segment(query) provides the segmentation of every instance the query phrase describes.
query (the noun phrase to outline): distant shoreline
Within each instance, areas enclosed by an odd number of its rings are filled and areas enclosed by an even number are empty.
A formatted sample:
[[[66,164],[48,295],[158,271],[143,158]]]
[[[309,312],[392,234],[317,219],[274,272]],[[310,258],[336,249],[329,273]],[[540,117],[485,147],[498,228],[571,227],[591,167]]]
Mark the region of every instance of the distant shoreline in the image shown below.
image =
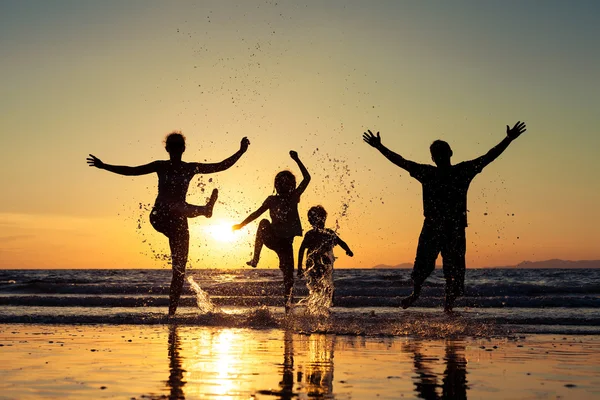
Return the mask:
[[[600,268],[600,260],[578,260],[574,261],[570,260],[554,259],[541,261],[524,261],[515,265],[476,267],[470,267],[467,265],[467,269],[591,269]],[[393,266],[384,264],[378,264],[370,269],[412,269],[412,263],[402,263]],[[442,264],[438,264],[435,268],[441,268]]]

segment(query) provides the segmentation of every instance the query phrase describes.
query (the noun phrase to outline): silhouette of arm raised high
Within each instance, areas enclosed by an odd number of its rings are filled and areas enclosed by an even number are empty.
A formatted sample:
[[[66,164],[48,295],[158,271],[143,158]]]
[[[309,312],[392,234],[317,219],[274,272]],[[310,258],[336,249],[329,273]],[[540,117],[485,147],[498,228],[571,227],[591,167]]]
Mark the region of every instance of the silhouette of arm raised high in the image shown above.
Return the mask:
[[[290,151],[290,156],[297,164],[303,176],[303,180],[298,186],[295,191],[296,195],[299,196],[304,192],[308,185],[311,179],[311,177],[308,171],[304,165],[299,158],[297,151]]]
[[[385,146],[381,142],[381,138],[379,132],[375,135],[369,130],[363,134],[363,140],[370,145],[378,150],[389,160],[396,165],[410,172],[412,166],[417,165],[413,161],[407,160],[398,154],[390,150]]]
[[[151,162],[151,163],[139,166],[123,166],[106,164],[96,157],[94,155],[90,154],[86,160],[89,166],[94,167],[118,174],[128,176],[136,176],[148,174],[155,172],[157,172],[160,167],[160,163],[157,161]]]
[[[518,121],[511,129],[508,124],[506,127],[507,135],[499,144],[495,146],[491,149],[484,155],[472,161],[478,166],[479,170],[484,168],[498,157],[504,152],[511,142],[517,138],[526,131],[526,126],[524,122]]]
[[[220,172],[225,170],[229,168],[234,165],[247,150],[250,142],[245,136],[241,141],[239,150],[231,156],[224,160],[220,162],[216,163],[192,163],[195,169],[195,173],[202,174],[206,174]]]

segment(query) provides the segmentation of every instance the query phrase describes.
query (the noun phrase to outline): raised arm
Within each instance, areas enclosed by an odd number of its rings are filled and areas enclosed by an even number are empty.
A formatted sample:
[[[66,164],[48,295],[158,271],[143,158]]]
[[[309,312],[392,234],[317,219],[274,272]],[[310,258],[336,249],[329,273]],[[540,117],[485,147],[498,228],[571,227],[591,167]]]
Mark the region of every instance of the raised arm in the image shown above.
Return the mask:
[[[308,171],[304,165],[301,161],[296,151],[290,151],[290,156],[297,164],[303,176],[303,179],[296,189],[296,194],[299,196],[304,192],[308,185],[311,179],[311,177]]]
[[[504,152],[511,142],[517,138],[526,131],[526,126],[524,122],[518,121],[511,129],[507,124],[506,128],[507,132],[507,136],[497,145],[492,148],[484,155],[472,161],[477,165],[479,170],[481,170],[493,161]]]
[[[266,211],[269,209],[269,199],[271,198],[267,198],[263,204],[255,211],[248,216],[242,223],[234,225],[232,228],[234,230],[238,230],[242,228],[248,224],[256,219]]]
[[[224,160],[220,162],[216,163],[194,163],[195,172],[201,174],[206,174],[219,172],[227,169],[234,165],[247,150],[250,143],[246,136],[241,141],[239,150],[231,156]]]
[[[387,159],[396,165],[410,172],[411,172],[412,167],[417,164],[413,162],[404,158],[398,154],[390,150],[385,146],[381,142],[381,138],[379,132],[375,135],[369,130],[363,134],[363,139],[365,142],[381,152]]]
[[[132,166],[122,166],[106,164],[96,157],[91,154],[86,160],[89,166],[94,167],[118,174],[128,176],[136,176],[148,174],[158,171],[159,166],[159,162],[155,161],[145,165],[130,167]]]

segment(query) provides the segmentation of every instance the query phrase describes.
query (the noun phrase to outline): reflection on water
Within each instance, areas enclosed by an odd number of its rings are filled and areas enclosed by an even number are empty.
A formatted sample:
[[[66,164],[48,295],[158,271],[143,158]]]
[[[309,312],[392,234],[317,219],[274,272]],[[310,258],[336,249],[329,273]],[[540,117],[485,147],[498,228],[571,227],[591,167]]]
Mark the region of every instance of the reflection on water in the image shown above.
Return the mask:
[[[182,367],[182,358],[180,355],[181,345],[176,325],[171,325],[169,328],[168,347],[169,367],[170,373],[166,385],[170,392],[169,397],[170,400],[179,399],[185,399],[183,387],[186,383],[184,379],[184,373],[186,372]]]
[[[294,333],[273,329],[228,329],[186,326],[84,325],[0,325],[0,355],[9,362],[0,364],[0,397],[23,400],[48,398],[188,399],[305,399],[324,398],[347,399],[396,399],[400,398],[451,399],[479,398],[493,400],[526,398],[599,399],[600,395],[598,368],[600,364],[600,338],[596,336],[536,335],[528,337],[446,340],[427,340],[405,337],[376,337]]]
[[[286,330],[284,337],[284,360],[282,366],[282,380],[279,384],[281,388],[280,394],[282,399],[291,399],[294,395],[294,351],[293,334]]]
[[[273,331],[268,340],[254,341],[252,331],[239,329],[201,330],[194,332],[193,328],[173,325],[169,327],[168,347],[169,363],[169,378],[166,382],[169,399],[179,399],[216,396],[223,399],[245,398],[256,395],[281,399],[306,398],[338,398],[351,397],[352,390],[334,392],[334,351],[336,347],[336,336],[328,334],[301,335],[290,331]],[[428,348],[426,341],[409,340],[401,345],[386,349],[387,353],[413,366],[404,375],[396,377],[400,383],[408,382],[411,378],[414,385],[414,395],[423,399],[467,399],[467,390],[465,344],[459,340],[447,340],[444,345],[445,352],[442,357],[440,346]],[[343,360],[350,365],[342,365],[338,367],[356,371],[359,376],[364,373],[350,356]],[[352,341],[352,350],[368,351],[369,341]],[[187,343],[182,346],[179,334],[180,329],[186,329]],[[339,350],[348,351],[348,343]],[[276,384],[273,377],[278,377]]]
[[[445,346],[445,368],[442,379],[442,384],[439,383],[438,375],[434,370],[438,363],[439,359],[435,356],[429,356],[424,353],[422,349],[423,342],[411,342],[406,345],[404,349],[407,353],[412,353],[415,374],[413,377],[415,387],[415,391],[419,398],[430,400],[446,399],[459,400],[467,398],[467,389],[468,389],[466,377],[467,373],[466,368],[467,362],[465,356],[465,346],[461,341],[453,340],[447,340]]]
[[[314,334],[309,337],[309,361],[305,367],[305,376],[304,383],[306,386],[309,396],[314,397],[329,397],[333,392],[333,373],[334,365],[333,361],[335,337],[334,335]]]
[[[446,368],[443,380],[443,399],[455,399],[459,400],[467,398],[467,389],[468,389],[466,376],[467,374],[467,361],[465,355],[465,346],[462,342],[450,340],[446,344],[446,354],[445,358],[446,364]]]

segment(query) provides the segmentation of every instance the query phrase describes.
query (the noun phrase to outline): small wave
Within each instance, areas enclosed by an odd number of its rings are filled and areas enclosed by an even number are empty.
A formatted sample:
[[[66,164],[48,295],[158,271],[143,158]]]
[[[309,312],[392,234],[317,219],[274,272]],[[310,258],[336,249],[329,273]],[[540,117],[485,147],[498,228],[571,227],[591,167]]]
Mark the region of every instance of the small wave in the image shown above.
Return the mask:
[[[354,314],[341,314],[322,319],[304,315],[300,309],[294,316],[287,316],[269,311],[266,307],[234,314],[222,313],[192,314],[178,315],[171,319],[165,314],[152,313],[144,314],[123,313],[111,315],[54,315],[22,316],[0,316],[0,323],[68,324],[98,324],[145,325],[175,323],[180,325],[270,329],[277,328],[290,330],[302,333],[322,333],[359,336],[410,336],[426,338],[443,338],[464,336],[481,337],[510,334],[510,329],[487,321],[472,320],[461,316],[448,316],[441,314],[435,316],[412,313],[408,315],[394,316],[374,313]]]
[[[166,292],[164,295],[142,295],[128,296],[106,295],[98,296],[84,295],[0,295],[0,305],[5,306],[46,307],[145,307],[164,306],[168,305],[168,297]],[[497,297],[467,297],[459,299],[456,303],[457,307],[484,308],[551,308],[555,307],[568,308],[600,308],[600,298],[592,296],[570,296],[544,296],[530,297],[526,296],[510,297],[505,296]],[[262,306],[281,306],[283,299],[282,294],[277,293],[273,295],[245,296],[220,296],[210,295],[211,301],[217,306],[257,307]],[[399,307],[402,296],[391,297],[353,296],[341,296],[336,294],[333,303],[335,307],[346,308],[381,307]],[[417,303],[418,307],[431,308],[441,307],[444,301],[443,295],[434,296],[422,296]],[[190,295],[181,297],[180,306],[192,306],[197,303],[197,297]],[[297,302],[304,298],[300,292],[296,298]],[[406,291],[404,295],[410,293]]]

